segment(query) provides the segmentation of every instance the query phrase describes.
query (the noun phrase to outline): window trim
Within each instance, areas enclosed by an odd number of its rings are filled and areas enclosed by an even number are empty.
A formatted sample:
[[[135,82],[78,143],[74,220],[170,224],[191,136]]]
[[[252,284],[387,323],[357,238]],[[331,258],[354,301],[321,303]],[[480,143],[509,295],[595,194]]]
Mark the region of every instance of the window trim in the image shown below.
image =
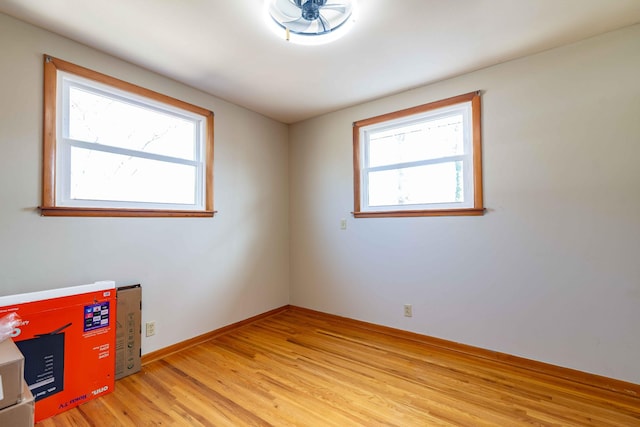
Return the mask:
[[[388,217],[448,216],[479,216],[484,214],[482,174],[481,129],[481,114],[480,91],[477,91],[389,113],[353,122],[353,152],[354,182],[354,210],[352,214],[357,218]],[[361,155],[360,130],[364,127],[431,111],[471,101],[471,133],[473,152],[473,180],[474,196],[472,208],[424,209],[416,209],[365,211],[361,209],[362,196],[361,189]]]
[[[216,211],[213,210],[213,171],[214,115],[211,111],[106,75],[44,54],[43,135],[43,186],[41,212],[41,216],[79,216],[102,217],[213,217]],[[204,210],[190,210],[127,208],[56,206],[56,179],[57,109],[57,93],[58,71],[64,72],[127,92],[142,97],[205,117],[204,142],[205,169],[204,190]]]

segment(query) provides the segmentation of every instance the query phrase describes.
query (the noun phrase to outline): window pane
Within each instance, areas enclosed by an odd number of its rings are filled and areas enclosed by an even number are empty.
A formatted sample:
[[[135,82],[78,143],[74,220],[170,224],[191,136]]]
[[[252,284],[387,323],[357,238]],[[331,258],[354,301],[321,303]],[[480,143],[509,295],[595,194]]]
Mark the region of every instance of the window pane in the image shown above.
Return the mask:
[[[158,203],[186,204],[195,204],[195,196],[196,170],[195,166],[176,164],[72,147],[71,156],[70,198],[74,199]]]
[[[194,161],[197,133],[197,123],[193,120],[184,119],[139,105],[129,103],[80,88],[71,86],[69,96],[69,138],[77,140],[175,157]]]
[[[422,166],[374,172],[368,173],[369,206],[413,205],[439,203],[458,203],[464,201],[463,165],[461,161]]]
[[[449,116],[381,131],[373,131],[369,133],[369,167],[373,167],[401,163],[433,159],[464,154],[463,114],[457,114]]]

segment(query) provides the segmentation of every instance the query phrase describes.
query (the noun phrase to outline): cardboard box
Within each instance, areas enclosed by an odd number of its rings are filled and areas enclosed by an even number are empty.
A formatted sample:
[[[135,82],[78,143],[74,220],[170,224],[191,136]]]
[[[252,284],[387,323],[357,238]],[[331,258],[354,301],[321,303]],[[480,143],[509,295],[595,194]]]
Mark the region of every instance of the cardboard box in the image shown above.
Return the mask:
[[[120,287],[117,290],[116,345],[115,349],[116,353],[115,372],[115,376],[116,380],[137,372],[141,370],[141,300],[142,294],[141,287],[139,284],[134,286]]]
[[[23,380],[21,390],[22,397],[21,401],[14,405],[0,410],[0,426],[15,427],[34,427],[34,409],[35,400],[26,383]]]
[[[16,404],[21,400],[23,391],[22,391],[24,371],[24,358],[22,354],[14,343],[10,337],[0,343],[0,409]],[[6,425],[1,423],[0,426]]]
[[[0,316],[15,311],[23,321],[15,330],[13,340],[24,356],[24,377],[35,399],[35,422],[39,421],[112,391],[114,387],[115,339],[115,283],[111,281],[81,286],[4,297],[0,297]]]

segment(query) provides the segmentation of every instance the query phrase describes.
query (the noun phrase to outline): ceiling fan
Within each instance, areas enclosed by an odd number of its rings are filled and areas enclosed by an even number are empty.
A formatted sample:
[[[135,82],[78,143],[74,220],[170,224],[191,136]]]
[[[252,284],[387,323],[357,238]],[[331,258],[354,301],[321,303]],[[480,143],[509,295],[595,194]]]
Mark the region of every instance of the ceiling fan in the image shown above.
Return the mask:
[[[305,36],[313,36],[324,35],[336,30],[348,22],[352,15],[353,5],[353,0],[270,0],[269,11],[270,16],[277,25],[286,30],[288,37],[290,33]]]

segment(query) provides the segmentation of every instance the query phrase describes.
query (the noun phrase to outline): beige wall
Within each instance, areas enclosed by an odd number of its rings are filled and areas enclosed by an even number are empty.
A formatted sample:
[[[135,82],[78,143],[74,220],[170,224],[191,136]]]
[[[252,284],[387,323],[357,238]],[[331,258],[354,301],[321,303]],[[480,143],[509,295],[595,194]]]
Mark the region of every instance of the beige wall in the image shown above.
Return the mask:
[[[109,279],[121,284],[141,283],[143,287],[143,321],[157,321],[157,336],[143,340],[143,353],[149,352],[286,304],[289,298],[288,215],[288,161],[287,126],[58,36],[0,14],[0,222],[0,295],[4,295],[78,285]],[[215,207],[220,213],[213,219],[163,218],[66,218],[40,217],[36,208],[41,199],[42,119],[42,57],[44,53],[52,55],[212,110],[215,114]]]
[[[290,132],[291,299],[293,304],[630,381],[640,384],[640,260],[640,26],[634,26],[577,43],[292,125]],[[352,219],[352,121],[480,89],[483,93],[483,149],[486,216],[481,217]],[[402,304],[413,304],[413,318],[404,318]],[[340,218],[347,218],[348,229],[340,231]]]

